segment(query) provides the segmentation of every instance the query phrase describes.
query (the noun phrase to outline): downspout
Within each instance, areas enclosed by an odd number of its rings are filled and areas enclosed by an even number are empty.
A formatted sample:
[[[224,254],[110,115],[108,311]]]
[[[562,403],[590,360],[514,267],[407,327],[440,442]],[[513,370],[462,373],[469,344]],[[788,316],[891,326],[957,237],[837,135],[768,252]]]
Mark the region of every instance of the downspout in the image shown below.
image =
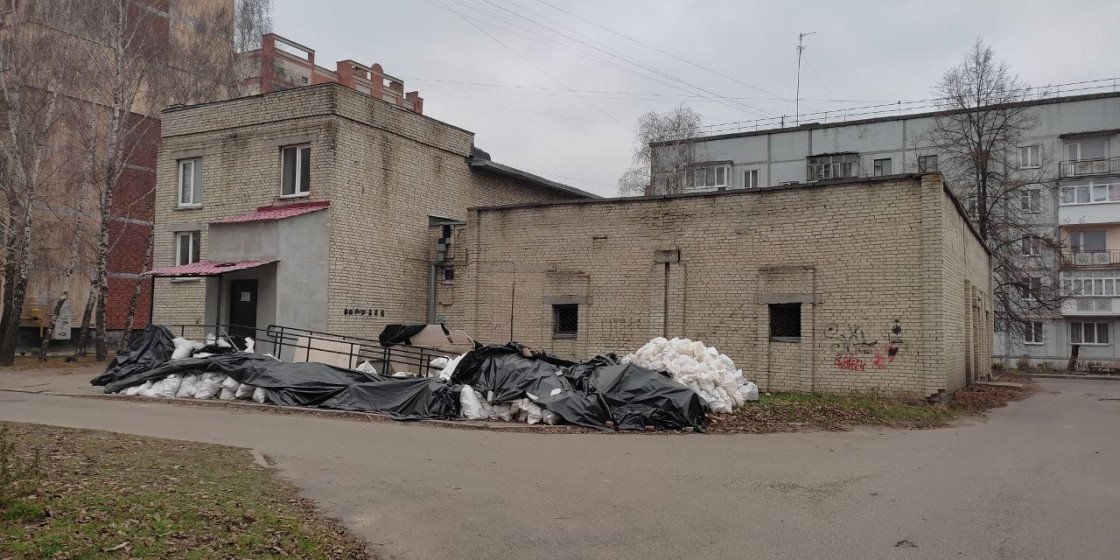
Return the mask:
[[[433,263],[430,265],[428,285],[428,301],[427,324],[433,324],[435,318],[436,306],[435,302],[436,294],[436,273],[437,265]]]
[[[817,367],[817,351],[816,336],[817,330],[816,313],[817,291],[817,280],[816,269],[812,268],[812,292],[811,290],[812,299],[810,305],[812,328],[810,337],[811,351],[811,393],[817,393],[816,379]]]

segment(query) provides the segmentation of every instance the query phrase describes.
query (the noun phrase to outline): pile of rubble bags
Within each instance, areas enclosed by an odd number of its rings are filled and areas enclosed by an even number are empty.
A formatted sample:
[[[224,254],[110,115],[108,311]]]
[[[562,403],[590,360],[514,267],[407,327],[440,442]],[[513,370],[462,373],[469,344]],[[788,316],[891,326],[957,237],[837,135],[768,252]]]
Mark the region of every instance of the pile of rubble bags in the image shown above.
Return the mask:
[[[759,400],[758,388],[754,383],[747,381],[731,359],[713,347],[706,346],[703,342],[682,338],[665,339],[660,337],[652,340],[633,353],[622,358],[622,363],[630,363],[654,370],[667,372],[672,378],[700,395],[712,411],[718,413],[730,413],[745,402]]]
[[[191,357],[171,359],[175,346],[171,333],[163,326],[151,326],[124,353],[111,363],[104,374],[91,381],[92,385],[103,386],[106,393],[119,393],[154,397],[244,399],[287,406],[319,407],[340,410],[384,413],[395,419],[458,418],[458,399],[448,384],[436,378],[401,379],[348,370],[314,362],[295,363],[283,362],[271,356],[230,349],[224,353],[197,352]]]
[[[703,432],[706,419],[706,408],[696,393],[675,381],[666,374],[635,365],[622,363],[613,355],[599,356],[587,362],[575,363],[537,352],[515,343],[502,346],[488,346],[464,354],[449,378],[452,384],[460,385],[460,403],[464,418],[514,420],[529,422],[564,423],[600,429],[688,429]]]

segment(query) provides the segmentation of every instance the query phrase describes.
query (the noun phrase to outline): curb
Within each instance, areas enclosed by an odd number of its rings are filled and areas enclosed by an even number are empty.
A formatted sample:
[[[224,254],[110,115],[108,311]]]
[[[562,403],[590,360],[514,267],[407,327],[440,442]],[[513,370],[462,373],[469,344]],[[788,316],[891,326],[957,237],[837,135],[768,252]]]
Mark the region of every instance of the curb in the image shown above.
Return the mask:
[[[1120,375],[1101,375],[1075,374],[1021,373],[1016,374],[1034,378],[1062,379],[1083,380],[1099,380],[1120,381]]]

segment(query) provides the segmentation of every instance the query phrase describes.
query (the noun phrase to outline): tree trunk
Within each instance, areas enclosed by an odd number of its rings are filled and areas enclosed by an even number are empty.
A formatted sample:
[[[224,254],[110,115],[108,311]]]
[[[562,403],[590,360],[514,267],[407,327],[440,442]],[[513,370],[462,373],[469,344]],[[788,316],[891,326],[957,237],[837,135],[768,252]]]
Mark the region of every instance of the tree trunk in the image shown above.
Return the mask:
[[[76,341],[73,357],[75,358],[87,355],[87,348],[89,337],[90,326],[95,303],[95,287],[92,283],[88,293],[87,302],[83,314],[82,322],[77,342]]]
[[[136,282],[129,304],[125,329],[120,343],[119,350],[123,351],[127,348],[134,325],[139,298],[145,283],[145,277],[139,277]],[[149,232],[143,267],[146,271],[151,265],[152,253],[155,234],[153,225]],[[154,278],[149,278],[148,281],[155,282]],[[149,302],[150,306],[155,302]]]
[[[39,361],[43,362],[47,361],[47,356],[49,348],[49,344],[53,336],[53,331],[55,330],[61,309],[68,297],[68,293],[64,293],[62,297],[57,301],[51,312],[49,320],[49,324],[41,340],[39,352]]]

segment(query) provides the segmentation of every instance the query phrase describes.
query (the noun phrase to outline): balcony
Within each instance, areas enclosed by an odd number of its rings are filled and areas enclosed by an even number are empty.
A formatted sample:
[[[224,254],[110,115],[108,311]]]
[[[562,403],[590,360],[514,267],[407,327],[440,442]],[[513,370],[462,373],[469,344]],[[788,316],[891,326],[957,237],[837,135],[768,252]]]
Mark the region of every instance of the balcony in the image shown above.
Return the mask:
[[[1120,158],[1099,158],[1097,159],[1069,160],[1059,162],[1059,178],[1071,178],[1104,175],[1120,174]]]
[[[1105,316],[1120,315],[1120,298],[1110,297],[1071,297],[1062,302],[1062,314],[1065,316]]]
[[[1062,268],[1067,269],[1090,268],[1105,268],[1120,267],[1120,251],[1116,250],[1106,250],[1104,251],[1076,252],[1064,252],[1062,256]]]

